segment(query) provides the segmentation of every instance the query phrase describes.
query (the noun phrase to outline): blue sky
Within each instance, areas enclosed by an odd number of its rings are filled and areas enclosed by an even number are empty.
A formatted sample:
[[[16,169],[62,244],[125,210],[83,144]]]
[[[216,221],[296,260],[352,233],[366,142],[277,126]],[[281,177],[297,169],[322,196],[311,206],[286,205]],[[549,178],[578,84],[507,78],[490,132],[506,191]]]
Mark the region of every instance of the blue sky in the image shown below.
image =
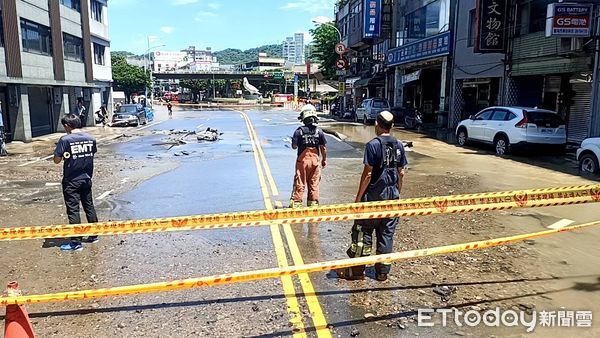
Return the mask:
[[[151,37],[151,47],[166,44],[160,50],[180,50],[194,44],[197,48],[212,47],[214,51],[230,48],[246,49],[266,44],[281,43],[287,36],[291,36],[296,32],[306,32],[315,26],[310,20],[316,16],[325,16],[333,18],[335,0],[123,0],[109,0],[109,16],[111,47],[112,51],[125,50],[138,54],[144,53],[147,48],[147,36]]]

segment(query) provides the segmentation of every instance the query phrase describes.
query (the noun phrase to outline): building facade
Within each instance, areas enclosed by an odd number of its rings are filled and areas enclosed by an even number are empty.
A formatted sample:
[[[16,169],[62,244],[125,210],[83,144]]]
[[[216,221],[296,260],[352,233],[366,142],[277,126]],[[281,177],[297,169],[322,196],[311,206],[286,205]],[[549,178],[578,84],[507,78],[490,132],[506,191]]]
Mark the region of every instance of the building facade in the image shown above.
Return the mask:
[[[187,59],[188,63],[187,68],[193,72],[205,72],[218,71],[220,67],[216,56],[213,55],[211,47],[208,47],[204,50],[198,50],[195,46],[191,46],[187,49],[181,51],[187,53]]]
[[[582,0],[571,2],[552,0],[347,0],[339,1],[336,7],[336,24],[349,51],[344,56],[350,66],[338,73],[345,84],[340,94],[345,110],[354,110],[363,98],[386,97],[395,109],[419,109],[424,113],[425,123],[452,130],[462,120],[486,107],[497,105],[540,107],[558,112],[566,122],[569,142],[577,143],[589,136],[600,136],[600,4],[600,0]],[[377,34],[368,34],[374,26]],[[390,22],[391,34],[385,32]]]
[[[94,112],[100,109],[101,104],[112,105],[112,72],[110,62],[110,42],[108,31],[107,0],[6,0],[1,3],[2,28],[0,52],[0,98],[6,126],[13,140],[29,142],[35,137],[63,130],[60,120],[63,116],[73,111],[79,100],[86,106],[88,126],[94,123]]]
[[[176,51],[155,51],[151,53],[152,72],[156,73],[174,71],[188,64],[188,53],[185,51],[178,52]]]
[[[259,53],[256,59],[241,66],[241,70],[254,71],[260,71],[283,70],[285,67],[286,61],[284,58],[272,57],[268,56],[267,53]]]
[[[416,1],[402,0],[395,9],[395,47],[387,51],[386,66],[394,70],[394,96],[391,100],[395,106],[421,110],[425,121],[431,123],[443,123],[448,115],[450,98],[452,56],[453,50],[453,36],[454,32],[452,22],[454,12],[450,0],[420,0]]]
[[[295,65],[300,65],[305,64],[305,54],[304,33],[297,33],[292,37],[287,37],[285,41],[283,41],[282,48],[282,55],[288,64]]]
[[[487,107],[496,105],[503,104],[505,70],[504,53],[477,53],[475,49],[476,29],[476,0],[464,0],[456,3],[456,19],[454,23],[453,52],[452,75],[449,126],[454,127],[461,121]]]

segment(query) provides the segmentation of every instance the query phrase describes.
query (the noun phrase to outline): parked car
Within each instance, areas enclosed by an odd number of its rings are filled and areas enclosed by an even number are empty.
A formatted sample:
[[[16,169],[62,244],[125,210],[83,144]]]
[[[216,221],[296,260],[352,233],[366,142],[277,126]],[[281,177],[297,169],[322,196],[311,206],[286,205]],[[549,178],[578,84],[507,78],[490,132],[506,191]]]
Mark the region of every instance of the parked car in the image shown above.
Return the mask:
[[[464,121],[460,122],[456,130],[457,143],[462,146],[471,141],[493,144],[497,155],[501,156],[509,153],[512,148],[527,145],[551,145],[564,149],[566,142],[566,126],[562,118],[555,112],[536,108],[516,107],[506,107],[502,106],[488,108]]]
[[[581,173],[586,174],[596,174],[600,173],[599,163],[600,155],[600,136],[595,138],[589,138],[583,141],[580,148],[577,151],[577,158],[579,162],[579,168]]]
[[[354,118],[356,122],[361,121],[366,124],[371,121],[375,121],[378,114],[382,111],[391,109],[388,101],[384,98],[372,98],[364,100],[360,106],[356,109],[356,113]]]
[[[146,124],[148,121],[146,111],[142,105],[136,104],[128,104],[120,106],[117,112],[113,115],[112,126],[137,126],[141,124]]]

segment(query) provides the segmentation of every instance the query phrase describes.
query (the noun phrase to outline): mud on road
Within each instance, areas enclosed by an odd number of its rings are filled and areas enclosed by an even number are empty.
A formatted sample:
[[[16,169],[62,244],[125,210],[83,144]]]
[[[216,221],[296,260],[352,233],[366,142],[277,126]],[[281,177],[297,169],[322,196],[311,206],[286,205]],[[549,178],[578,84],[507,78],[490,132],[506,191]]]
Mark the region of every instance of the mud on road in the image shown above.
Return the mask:
[[[575,258],[551,256],[543,253],[536,240],[473,252],[423,258],[395,263],[388,281],[382,283],[374,280],[374,270],[368,269],[365,281],[340,281],[330,274],[312,274],[311,278],[334,336],[452,336],[523,335],[525,328],[495,329],[454,327],[432,330],[417,327],[415,310],[425,308],[454,307],[479,311],[497,307],[527,311],[557,309],[557,285],[572,285]],[[0,249],[10,254],[0,264],[0,271],[6,271],[5,280],[19,280],[28,294],[132,284],[277,266],[268,231],[258,228],[239,232],[219,231],[108,237],[77,255],[60,253],[53,242],[27,241],[16,243],[0,243]],[[292,334],[280,280],[269,280],[227,287],[45,306],[31,310],[36,331],[41,336],[113,337],[118,336],[288,336]],[[226,140],[208,146],[206,153],[174,149],[151,148],[154,141],[168,140],[168,135],[154,135],[147,130],[102,146],[95,163],[94,197],[110,191],[111,198],[96,201],[100,218],[108,220],[126,215],[137,209],[160,213],[155,204],[145,205],[150,187],[144,186],[133,197],[127,193],[160,174],[166,191],[169,177],[200,173],[204,178],[221,176],[234,165],[248,172],[238,177],[240,184],[257,179],[253,162],[243,160],[250,148],[242,132],[232,132],[220,126]],[[512,189],[496,176],[501,171],[521,167],[512,163],[486,159],[480,155],[463,154],[462,150],[441,147],[432,151],[437,143],[402,133],[399,138],[415,142],[414,152],[409,153],[410,166],[402,195],[406,198],[450,195]],[[531,210],[421,217],[400,219],[393,249],[401,251],[486,239],[540,230],[557,218]],[[11,163],[0,171],[0,217],[4,226],[66,223],[60,185],[61,168],[47,160],[21,167]],[[321,187],[323,204],[342,203],[354,200],[361,169],[362,146],[372,137],[372,127],[334,124],[328,127],[348,136],[347,142],[332,141],[329,165],[324,171]],[[293,229],[306,263],[343,258],[350,241],[350,222],[296,225]],[[254,120],[275,176],[289,176],[287,158],[275,151],[286,148],[283,140],[292,126],[283,127],[266,120],[260,125]],[[196,208],[213,210],[216,203],[221,208],[259,208],[258,184],[252,183],[234,198],[192,199],[188,203]],[[555,186],[580,183],[576,180],[529,168],[526,176],[540,175],[534,186]],[[438,285],[455,291],[443,298],[433,290]],[[467,156],[478,170],[466,170],[461,162]],[[311,336],[311,313],[302,313]],[[232,154],[216,154],[219,147],[228,149]],[[282,125],[295,121],[295,116],[287,116]],[[283,197],[292,188],[281,184]],[[214,122],[220,114],[202,116]],[[590,270],[591,289],[596,278]],[[186,196],[169,196],[176,202]],[[588,297],[589,293],[581,292],[578,297]],[[42,150],[37,156],[48,155]]]

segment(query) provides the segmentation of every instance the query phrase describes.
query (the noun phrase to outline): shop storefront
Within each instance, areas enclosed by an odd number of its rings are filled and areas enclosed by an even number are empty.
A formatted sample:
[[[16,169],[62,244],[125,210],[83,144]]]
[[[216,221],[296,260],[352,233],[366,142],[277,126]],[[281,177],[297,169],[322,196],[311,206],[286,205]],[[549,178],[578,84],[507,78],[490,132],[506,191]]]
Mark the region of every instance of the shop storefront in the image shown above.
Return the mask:
[[[425,122],[439,122],[440,116],[445,117],[448,93],[447,60],[451,50],[451,32],[446,32],[393,49],[388,52],[387,65],[397,69],[396,73],[398,78],[395,82],[401,86],[396,89],[394,102],[401,104],[402,108],[419,109],[424,113]]]

